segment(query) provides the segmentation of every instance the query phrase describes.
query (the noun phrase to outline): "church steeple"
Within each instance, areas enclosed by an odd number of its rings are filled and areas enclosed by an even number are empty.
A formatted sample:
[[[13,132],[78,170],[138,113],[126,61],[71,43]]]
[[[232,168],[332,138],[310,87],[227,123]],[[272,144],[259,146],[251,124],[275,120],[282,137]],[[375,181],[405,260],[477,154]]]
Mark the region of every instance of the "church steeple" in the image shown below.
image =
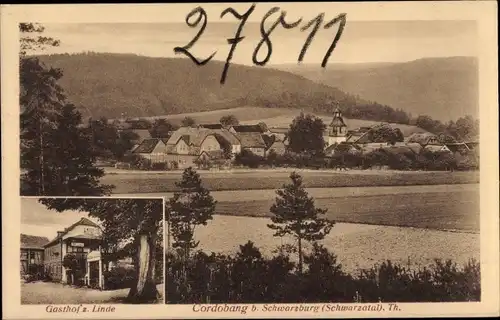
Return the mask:
[[[335,143],[340,143],[346,141],[347,130],[347,126],[342,116],[339,106],[338,102],[335,102],[335,107],[332,120],[328,127],[328,136],[325,138],[327,146],[331,145]]]

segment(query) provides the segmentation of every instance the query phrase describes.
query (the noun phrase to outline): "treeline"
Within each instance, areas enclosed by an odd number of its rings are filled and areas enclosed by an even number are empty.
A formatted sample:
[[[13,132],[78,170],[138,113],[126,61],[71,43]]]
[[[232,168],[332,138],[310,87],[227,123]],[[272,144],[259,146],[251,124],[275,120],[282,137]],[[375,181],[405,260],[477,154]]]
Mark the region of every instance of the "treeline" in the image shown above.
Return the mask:
[[[356,274],[346,273],[335,255],[322,245],[314,244],[312,250],[304,255],[304,270],[302,274],[297,272],[297,265],[282,247],[271,257],[264,257],[254,243],[248,242],[234,255],[214,254],[209,255],[201,251],[197,251],[185,262],[177,252],[171,252],[166,255],[166,271],[165,282],[166,302],[172,304],[215,303],[301,303],[337,302],[341,303],[366,302],[453,302],[480,301],[481,296],[480,275],[480,263],[474,260],[460,266],[450,260],[445,261],[435,260],[432,265],[416,269],[387,261],[367,269],[358,270]]]
[[[460,118],[455,121],[450,120],[449,122],[445,124],[438,120],[433,120],[430,116],[422,115],[417,118],[415,122],[417,126],[430,132],[442,136],[448,142],[463,142],[464,140],[477,139],[479,132],[479,120],[469,115]]]

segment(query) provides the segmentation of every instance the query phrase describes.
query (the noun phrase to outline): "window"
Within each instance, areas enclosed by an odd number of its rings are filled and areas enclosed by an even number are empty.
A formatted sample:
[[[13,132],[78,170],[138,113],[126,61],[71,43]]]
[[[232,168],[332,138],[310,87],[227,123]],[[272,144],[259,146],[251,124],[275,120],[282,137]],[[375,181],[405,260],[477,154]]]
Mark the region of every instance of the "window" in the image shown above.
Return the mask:
[[[27,252],[25,251],[21,251],[21,256],[19,257],[23,260],[26,260],[27,258]]]

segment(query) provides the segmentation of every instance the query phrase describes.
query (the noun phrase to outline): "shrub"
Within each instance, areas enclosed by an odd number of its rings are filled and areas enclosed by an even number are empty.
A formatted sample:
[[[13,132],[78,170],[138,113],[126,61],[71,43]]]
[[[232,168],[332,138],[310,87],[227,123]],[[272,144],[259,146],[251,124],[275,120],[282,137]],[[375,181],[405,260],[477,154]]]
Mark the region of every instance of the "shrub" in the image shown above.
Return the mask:
[[[259,156],[248,150],[245,149],[240,153],[235,156],[235,164],[240,165],[246,166],[252,168],[257,168],[261,165],[265,163],[265,159],[263,157]]]
[[[120,267],[116,267],[108,271],[105,271],[103,275],[104,275],[105,287],[108,290],[113,290],[126,288],[130,288],[134,285],[134,281],[136,276],[135,269],[131,268]]]
[[[168,170],[168,166],[167,163],[159,162],[155,162],[157,163],[152,163],[150,168],[152,169],[150,170]]]

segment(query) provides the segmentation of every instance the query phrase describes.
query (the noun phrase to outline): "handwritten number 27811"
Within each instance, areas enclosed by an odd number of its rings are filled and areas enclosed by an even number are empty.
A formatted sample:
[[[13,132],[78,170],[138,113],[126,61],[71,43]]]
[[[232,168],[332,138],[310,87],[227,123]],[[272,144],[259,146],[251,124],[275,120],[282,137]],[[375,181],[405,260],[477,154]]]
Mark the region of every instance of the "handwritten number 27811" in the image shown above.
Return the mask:
[[[269,60],[272,54],[272,44],[270,36],[277,26],[280,25],[286,29],[291,29],[296,27],[302,22],[302,18],[292,23],[287,23],[285,19],[287,13],[283,10],[280,15],[268,29],[264,28],[266,21],[275,13],[280,11],[280,7],[272,7],[263,18],[260,25],[261,39],[257,45],[253,53],[252,60],[255,65],[264,66]],[[196,65],[202,66],[209,62],[215,55],[217,51],[213,52],[210,56],[202,60],[198,59],[192,54],[189,51],[199,39],[205,30],[207,25],[208,19],[206,11],[201,7],[197,7],[190,12],[186,17],[186,24],[192,28],[198,27],[201,21],[201,27],[193,39],[186,45],[182,47],[175,47],[173,51],[177,54],[183,54],[190,58]],[[227,75],[228,69],[237,46],[245,37],[241,36],[241,32],[248,19],[255,9],[255,3],[242,15],[232,8],[228,8],[221,12],[220,19],[228,14],[232,14],[240,23],[234,37],[226,40],[231,47],[224,66],[221,78],[220,83],[224,85]],[[339,22],[339,27],[335,36],[323,59],[321,66],[326,67],[328,60],[340,39],[346,24],[346,13],[341,13],[322,27],[327,30]],[[324,13],[320,13],[299,30],[303,32],[313,27],[305,41],[298,58],[298,62],[302,62],[308,49],[324,20]],[[257,57],[265,44],[266,48],[266,56],[261,61]]]

